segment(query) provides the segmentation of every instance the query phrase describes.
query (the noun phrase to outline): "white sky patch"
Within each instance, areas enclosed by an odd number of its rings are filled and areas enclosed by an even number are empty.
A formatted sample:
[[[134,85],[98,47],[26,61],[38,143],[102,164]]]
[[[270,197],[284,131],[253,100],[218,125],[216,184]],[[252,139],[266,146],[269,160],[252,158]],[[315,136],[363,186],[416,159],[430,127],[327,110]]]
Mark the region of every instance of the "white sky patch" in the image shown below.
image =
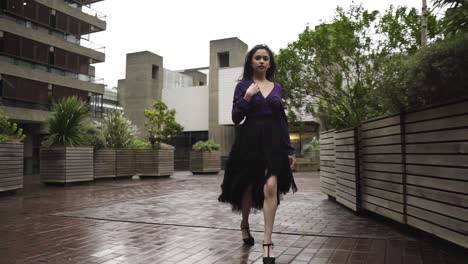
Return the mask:
[[[117,86],[117,80],[125,78],[125,58],[127,53],[147,50],[164,57],[164,68],[172,70],[205,67],[209,65],[209,41],[224,38],[237,37],[251,47],[257,44],[267,44],[276,52],[298,39],[298,34],[302,32],[307,25],[314,27],[322,22],[331,20],[338,5],[347,9],[352,2],[351,0],[329,0],[325,1],[297,0],[239,0],[233,1],[215,0],[165,0],[161,1],[139,0],[126,1],[120,0],[107,0],[91,5],[92,8],[107,15],[107,31],[91,34],[91,41],[105,46],[106,62],[96,64],[96,76],[104,78],[105,85]],[[356,4],[362,3],[366,9],[384,11],[391,5],[413,7],[420,9],[422,4],[422,0],[356,0]]]

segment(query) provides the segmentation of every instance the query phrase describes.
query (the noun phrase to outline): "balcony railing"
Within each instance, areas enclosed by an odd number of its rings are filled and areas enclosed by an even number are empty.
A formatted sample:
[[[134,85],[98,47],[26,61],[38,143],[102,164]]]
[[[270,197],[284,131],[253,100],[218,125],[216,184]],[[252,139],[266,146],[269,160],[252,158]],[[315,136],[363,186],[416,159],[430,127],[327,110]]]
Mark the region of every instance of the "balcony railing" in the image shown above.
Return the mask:
[[[69,1],[68,5],[71,7],[78,9],[83,12],[87,14],[95,17],[99,19],[99,20],[106,21],[106,19],[107,15],[104,14],[96,10],[95,10],[88,6],[77,3],[79,1]]]
[[[50,29],[52,28],[45,27],[39,24],[17,17],[13,17],[6,14],[0,11],[0,19],[10,20],[8,21],[14,22],[27,28],[33,29],[39,31],[61,38],[70,43],[76,44],[76,45],[94,50],[105,54],[105,46],[91,41],[87,39],[83,38],[79,38],[75,36],[67,34],[61,31]]]
[[[94,3],[104,1],[102,0],[68,0],[74,2],[81,5],[90,5]]]
[[[76,73],[67,71],[56,66],[50,65],[46,65],[37,63],[30,61],[28,61],[23,58],[20,59],[12,56],[10,54],[0,53],[0,61],[8,62],[15,65],[19,65],[30,68],[36,70],[55,74],[72,78],[82,81],[88,82],[96,84],[104,84],[104,79],[99,77],[83,74]]]

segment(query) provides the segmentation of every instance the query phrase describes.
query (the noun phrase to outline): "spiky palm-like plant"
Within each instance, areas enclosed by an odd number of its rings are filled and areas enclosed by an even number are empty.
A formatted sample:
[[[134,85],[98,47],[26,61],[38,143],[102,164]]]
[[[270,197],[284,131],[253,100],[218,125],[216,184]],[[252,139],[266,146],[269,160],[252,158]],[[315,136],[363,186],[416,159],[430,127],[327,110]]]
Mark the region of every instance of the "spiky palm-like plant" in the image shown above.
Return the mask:
[[[75,96],[64,98],[53,104],[51,113],[46,122],[46,128],[50,135],[44,143],[44,145],[48,147],[53,146],[68,146],[73,147],[85,145],[88,141],[85,133],[87,124],[86,120],[89,115],[89,110],[87,104]]]
[[[114,109],[105,117],[102,123],[102,131],[104,136],[105,142],[106,147],[113,148],[127,148],[134,138],[135,132],[129,120],[123,116],[122,111]]]

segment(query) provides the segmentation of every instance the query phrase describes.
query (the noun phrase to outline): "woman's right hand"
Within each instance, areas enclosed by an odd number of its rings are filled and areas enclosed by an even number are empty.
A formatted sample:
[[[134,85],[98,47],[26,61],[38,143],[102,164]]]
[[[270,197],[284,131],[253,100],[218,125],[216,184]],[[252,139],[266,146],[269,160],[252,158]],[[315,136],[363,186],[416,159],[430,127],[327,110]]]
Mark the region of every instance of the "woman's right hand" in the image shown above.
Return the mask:
[[[244,98],[245,100],[250,101],[251,98],[260,91],[260,88],[258,84],[254,83],[252,83],[246,91]]]

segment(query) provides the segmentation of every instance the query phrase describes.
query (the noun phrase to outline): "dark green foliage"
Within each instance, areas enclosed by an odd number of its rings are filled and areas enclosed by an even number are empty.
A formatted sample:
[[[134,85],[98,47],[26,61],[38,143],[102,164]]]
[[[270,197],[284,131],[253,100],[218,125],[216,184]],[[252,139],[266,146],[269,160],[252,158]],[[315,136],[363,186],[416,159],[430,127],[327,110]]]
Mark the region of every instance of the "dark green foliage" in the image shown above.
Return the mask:
[[[442,30],[446,37],[452,37],[460,33],[468,33],[468,0],[434,0],[434,6],[440,8],[447,8],[445,11],[445,15],[442,21]]]
[[[105,116],[102,122],[102,133],[105,147],[112,148],[127,148],[130,144],[134,138],[135,131],[130,122],[127,118],[125,118],[122,111],[115,109],[111,111]]]
[[[145,124],[148,128],[148,139],[153,149],[156,149],[160,147],[161,142],[171,139],[179,134],[183,131],[183,127],[175,121],[175,117],[176,111],[168,108],[164,102],[160,100],[156,100],[153,104],[153,108],[145,109],[144,114],[148,120]]]
[[[396,88],[397,93],[393,96],[399,96],[401,100],[403,108],[411,109],[452,100],[459,98],[468,97],[468,34],[459,34],[453,38],[435,43],[424,49],[419,50],[415,55],[406,57],[398,64],[392,67],[395,74],[388,79],[386,82],[394,87],[398,86],[401,88]],[[387,86],[385,90],[389,90],[392,88]]]
[[[298,40],[290,44],[278,54],[277,58],[279,82],[283,85],[286,101],[289,107],[296,108],[304,107],[321,119],[324,129],[354,127],[364,120],[387,113],[391,110],[399,109],[406,105],[405,86],[389,87],[388,83],[397,84],[402,84],[404,80],[400,73],[401,66],[406,60],[406,56],[416,53],[420,45],[420,16],[416,9],[411,9],[404,7],[391,7],[382,14],[377,11],[369,11],[360,6],[353,5],[347,10],[338,7],[334,18],[331,22],[322,24],[312,29],[308,27],[299,35]],[[434,15],[428,15],[428,39],[432,42],[439,37],[438,23]],[[290,118],[295,121],[293,113]]]
[[[0,143],[17,143],[22,142],[25,138],[26,137],[23,133],[23,129],[18,127],[16,123],[10,122],[8,117],[4,113],[0,111]]]
[[[87,120],[89,113],[88,107],[85,102],[81,101],[78,97],[73,96],[71,97],[63,98],[58,103],[54,103],[49,117],[46,122],[46,129],[50,135],[43,144],[46,146],[81,146],[90,144],[86,129],[89,129],[89,124]]]
[[[220,148],[220,144],[215,143],[213,140],[209,140],[205,141],[199,141],[195,143],[192,147],[192,150],[199,151],[204,151],[219,150]]]

